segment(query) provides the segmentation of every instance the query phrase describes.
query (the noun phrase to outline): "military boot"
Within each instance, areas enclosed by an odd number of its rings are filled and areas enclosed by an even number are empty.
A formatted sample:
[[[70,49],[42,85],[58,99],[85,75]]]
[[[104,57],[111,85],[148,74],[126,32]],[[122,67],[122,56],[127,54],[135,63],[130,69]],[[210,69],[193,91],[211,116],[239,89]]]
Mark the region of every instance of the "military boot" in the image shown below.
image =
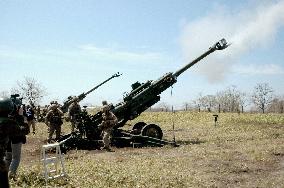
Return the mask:
[[[107,147],[102,147],[101,150],[104,150],[108,152],[114,152],[114,151],[110,149],[112,148]]]

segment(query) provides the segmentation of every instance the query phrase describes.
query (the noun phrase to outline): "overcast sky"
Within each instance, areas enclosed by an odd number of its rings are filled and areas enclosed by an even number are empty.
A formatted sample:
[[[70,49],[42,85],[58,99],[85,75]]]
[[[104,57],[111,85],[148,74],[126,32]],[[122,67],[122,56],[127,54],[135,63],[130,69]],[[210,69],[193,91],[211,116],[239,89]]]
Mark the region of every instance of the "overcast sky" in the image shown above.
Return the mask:
[[[267,83],[275,90],[276,95],[284,94],[284,1],[246,0],[231,1],[223,0],[152,0],[109,0],[105,1],[89,0],[80,1],[64,0],[47,0],[43,1],[33,0],[0,0],[0,91],[8,91],[26,77],[34,78],[45,87],[49,95],[44,98],[42,105],[54,100],[61,102],[70,95],[77,95],[90,89],[117,72],[124,73],[121,77],[116,78],[102,86],[87,97],[82,103],[100,104],[102,100],[107,100],[115,104],[122,99],[123,93],[131,90],[131,84],[137,81],[144,82],[148,80],[155,80],[167,72],[174,72],[181,67],[206,51],[209,47],[222,38],[233,44],[226,50],[215,52],[180,76],[171,93],[171,89],[166,90],[162,95],[161,101],[178,107],[187,102],[198,97],[200,92],[204,95],[213,94],[232,85],[245,92],[250,92],[257,83]]]

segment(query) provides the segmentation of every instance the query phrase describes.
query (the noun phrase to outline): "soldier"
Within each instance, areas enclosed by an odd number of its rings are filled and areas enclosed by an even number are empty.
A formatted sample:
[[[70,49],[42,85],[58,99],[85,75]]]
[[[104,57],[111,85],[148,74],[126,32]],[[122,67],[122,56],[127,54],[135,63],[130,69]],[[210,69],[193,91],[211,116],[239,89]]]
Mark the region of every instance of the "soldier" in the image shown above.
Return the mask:
[[[79,102],[79,100],[76,96],[75,98],[74,96],[72,104],[69,106],[68,111],[68,116],[71,122],[71,132],[74,132],[75,124],[77,120],[78,115],[81,111],[81,108],[78,102]]]
[[[47,124],[45,122],[45,118],[48,112],[49,106],[50,105],[45,105],[42,111],[42,112],[41,116],[42,114],[41,121],[43,122],[46,124],[47,128],[48,133],[49,131],[49,125]]]
[[[8,169],[6,164],[4,160],[5,151],[6,149],[9,136],[15,136],[24,135],[28,134],[29,129],[27,128],[29,127],[24,125],[26,124],[18,124],[10,115],[10,114],[15,113],[15,106],[12,101],[11,99],[5,98],[0,98],[0,188],[5,188],[9,187],[8,173]]]
[[[58,102],[56,101],[51,101],[49,107],[48,105],[48,109],[46,110],[50,111],[51,110],[51,106],[54,104],[58,106]]]
[[[109,106],[108,106],[106,101],[103,101],[102,104],[103,104],[102,111],[102,116],[103,120],[99,127],[102,131],[103,137],[104,146],[105,147],[101,148],[107,151],[113,151],[110,148],[110,138],[112,130],[112,128],[116,125],[118,121],[116,116],[111,112]]]
[[[39,121],[41,115],[41,111],[40,106],[39,104],[36,109],[37,122],[38,121]]]
[[[50,109],[47,114],[45,118],[45,122],[49,127],[49,134],[48,141],[50,144],[54,131],[56,132],[56,139],[57,141],[60,137],[61,131],[61,125],[63,124],[62,117],[64,115],[62,111],[60,110],[56,104],[52,104],[50,107]]]
[[[34,107],[29,105],[27,107],[26,115],[29,127],[30,128],[32,127],[33,130],[33,134],[35,134],[35,116]]]
[[[42,111],[42,116],[45,117],[48,111],[49,105],[45,105]]]

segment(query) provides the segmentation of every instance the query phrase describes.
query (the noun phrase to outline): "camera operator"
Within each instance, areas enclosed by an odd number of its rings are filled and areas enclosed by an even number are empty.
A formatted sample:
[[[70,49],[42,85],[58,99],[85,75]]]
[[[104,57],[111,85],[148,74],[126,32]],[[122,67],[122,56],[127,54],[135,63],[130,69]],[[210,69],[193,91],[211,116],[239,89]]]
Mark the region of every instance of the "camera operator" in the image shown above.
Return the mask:
[[[9,174],[8,172],[9,178],[10,179],[16,179],[16,173],[20,163],[21,159],[22,144],[25,144],[26,142],[26,135],[22,134],[23,135],[11,136],[10,135],[9,141],[6,152],[5,160],[9,169]],[[15,113],[13,113],[13,117],[15,121],[16,120],[18,124],[23,125],[25,124],[24,119],[24,115],[21,108],[22,107],[22,103],[21,99],[18,98],[13,95],[12,96],[12,101],[14,102],[15,106]],[[28,123],[25,125],[30,127],[29,123]]]
[[[8,172],[7,164],[4,160],[5,152],[6,150],[9,137],[25,135],[29,133],[29,129],[27,125],[23,123],[19,123],[16,119],[16,115],[17,113],[16,109],[16,105],[14,102],[16,98],[11,96],[11,98],[0,98],[0,188],[4,188],[9,187]]]

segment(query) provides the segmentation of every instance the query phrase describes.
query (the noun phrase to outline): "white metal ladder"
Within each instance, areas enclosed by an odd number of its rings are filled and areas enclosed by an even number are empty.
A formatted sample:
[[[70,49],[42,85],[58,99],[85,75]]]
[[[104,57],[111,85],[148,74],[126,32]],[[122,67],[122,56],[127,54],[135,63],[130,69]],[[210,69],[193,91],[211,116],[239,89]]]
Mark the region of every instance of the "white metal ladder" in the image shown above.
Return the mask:
[[[46,182],[46,184],[49,179],[52,179],[60,177],[67,176],[66,172],[65,171],[64,160],[62,154],[61,155],[60,145],[59,143],[56,143],[52,144],[42,145],[42,154],[41,161],[43,162],[44,168],[44,175]],[[48,152],[49,150],[53,150],[55,149],[56,150],[55,154],[53,153]]]

